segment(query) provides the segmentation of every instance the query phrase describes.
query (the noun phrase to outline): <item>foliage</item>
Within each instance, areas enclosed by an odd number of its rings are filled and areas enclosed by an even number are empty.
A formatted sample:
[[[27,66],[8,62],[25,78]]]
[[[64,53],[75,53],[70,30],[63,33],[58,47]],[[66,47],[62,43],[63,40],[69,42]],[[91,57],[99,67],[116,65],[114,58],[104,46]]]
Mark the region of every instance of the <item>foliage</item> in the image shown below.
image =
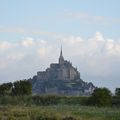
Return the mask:
[[[64,117],[63,120],[77,120],[75,118],[71,117]]]
[[[58,96],[51,96],[53,95],[49,96],[51,95],[45,96],[40,96],[36,95],[38,96],[33,96],[32,98],[33,104],[40,105],[51,105],[55,104],[53,105],[60,103],[60,101],[59,103],[60,97]]]
[[[112,105],[115,106],[120,107],[120,88],[116,88],[115,92],[115,96],[112,98]]]
[[[22,80],[18,81],[13,82],[15,83],[8,82],[10,83],[4,83],[0,85],[0,96],[5,96],[12,95],[16,96],[17,94],[17,96],[24,95],[28,95],[32,94],[32,86],[30,82],[28,81],[30,80]]]
[[[19,95],[17,96],[24,95],[28,95],[32,94],[32,87],[31,83],[27,80],[19,80],[21,81],[17,81],[13,83],[14,85],[14,86],[12,91],[13,95]]]
[[[95,105],[97,105],[92,103],[95,101],[91,101],[91,96],[90,98],[88,97],[75,97],[61,96],[47,95],[41,96],[37,95],[33,96],[23,95],[25,96],[4,96],[0,97],[0,105],[20,105],[29,106],[36,105],[40,106],[45,105],[45,106],[50,105],[60,105],[58,104],[65,105],[89,105],[89,103],[90,101],[90,104]],[[118,106],[120,102],[120,99],[115,98],[117,97],[112,97],[112,105],[114,106]]]
[[[28,106],[32,105],[31,98],[31,96],[4,96],[0,97],[0,105],[15,105],[13,106],[18,105],[26,106],[30,105]]]
[[[120,97],[120,88],[116,88],[115,93],[116,96]]]
[[[115,96],[113,97],[112,98],[112,106],[119,107],[120,107],[120,97],[116,96]]]
[[[79,97],[71,96],[63,96],[65,97],[61,97],[60,102],[62,104],[75,105],[86,105],[89,97],[77,96]]]
[[[12,87],[13,84],[10,82],[8,83],[4,83],[1,85],[0,86],[0,95],[2,96],[6,95],[10,95]]]
[[[51,106],[34,106],[30,107],[16,106],[1,106],[0,109],[0,119],[5,120],[119,120],[120,116],[120,109],[118,108],[105,108],[91,107],[76,105],[53,105]]]
[[[23,95],[25,96],[4,96],[0,97],[0,105],[23,105],[28,106],[35,105],[39,105],[39,106],[43,105],[47,106],[45,105],[56,105],[60,104],[63,105],[61,104],[68,105],[86,105],[87,101],[88,101],[88,97],[74,97],[56,96],[52,95],[40,96],[37,95],[33,96],[29,96]]]
[[[89,100],[90,104],[95,105],[100,107],[103,106],[111,106],[111,97],[112,99],[111,92],[106,88],[96,88],[91,96]]]
[[[10,120],[119,120],[120,116],[120,108],[114,107],[105,107],[87,106],[81,106],[83,105],[87,104],[86,103],[89,99],[89,97],[76,97],[58,96],[49,95],[47,96],[30,96],[27,95],[23,96],[4,96],[0,97],[0,119],[3,120],[3,119]]]

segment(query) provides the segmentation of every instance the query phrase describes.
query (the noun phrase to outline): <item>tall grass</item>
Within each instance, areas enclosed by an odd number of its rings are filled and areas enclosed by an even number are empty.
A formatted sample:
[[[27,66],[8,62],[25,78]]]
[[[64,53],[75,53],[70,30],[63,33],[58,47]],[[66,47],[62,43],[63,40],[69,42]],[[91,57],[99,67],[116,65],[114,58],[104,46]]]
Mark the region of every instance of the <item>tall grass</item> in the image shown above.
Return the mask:
[[[116,107],[108,108],[104,108],[92,107],[77,105],[53,105],[49,106],[33,106],[29,107],[11,106],[1,106],[0,109],[0,120],[34,120],[120,120],[120,108],[114,108]]]
[[[0,98],[0,120],[120,120],[120,107],[101,107],[85,106],[88,99],[87,97],[74,97],[56,96],[3,96],[1,97]]]

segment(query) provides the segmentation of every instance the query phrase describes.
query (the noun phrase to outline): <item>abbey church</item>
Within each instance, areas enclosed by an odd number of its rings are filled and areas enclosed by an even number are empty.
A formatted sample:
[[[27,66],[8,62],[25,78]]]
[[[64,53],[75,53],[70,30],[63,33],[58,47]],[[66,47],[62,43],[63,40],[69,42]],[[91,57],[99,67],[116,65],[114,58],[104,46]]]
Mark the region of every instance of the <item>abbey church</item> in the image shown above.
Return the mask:
[[[38,72],[37,75],[37,79],[40,80],[45,80],[43,81],[47,80],[45,81],[50,80],[75,80],[80,78],[80,74],[77,70],[77,69],[73,67],[71,63],[65,60],[64,59],[63,55],[62,54],[62,48],[60,54],[60,55],[58,63],[53,63],[49,66],[51,67],[45,70],[47,71]]]
[[[65,61],[63,55],[62,51],[62,47],[61,49],[59,58],[58,63],[53,63],[49,65],[51,66],[44,71],[41,71],[37,72],[37,75],[33,77],[32,81],[32,88],[33,94],[51,94],[64,95],[73,96],[86,95],[90,95],[93,91],[95,88],[93,84],[91,83],[84,82],[80,77],[80,74],[76,68],[72,66],[72,63],[66,60]]]

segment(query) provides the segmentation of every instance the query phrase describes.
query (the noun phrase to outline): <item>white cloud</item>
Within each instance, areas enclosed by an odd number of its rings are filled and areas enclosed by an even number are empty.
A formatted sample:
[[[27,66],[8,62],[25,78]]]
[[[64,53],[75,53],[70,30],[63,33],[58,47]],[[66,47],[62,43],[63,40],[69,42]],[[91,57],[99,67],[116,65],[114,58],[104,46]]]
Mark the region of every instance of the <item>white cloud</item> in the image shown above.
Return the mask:
[[[80,37],[69,36],[68,38],[63,38],[62,42],[63,41],[65,43],[67,43],[72,46],[80,44],[83,42],[83,39]]]
[[[65,17],[67,17],[72,19],[81,20],[87,21],[91,22],[90,21],[97,22],[101,23],[99,22],[103,23],[101,22],[107,23],[108,22],[108,18],[104,16],[96,15],[92,15],[86,12],[80,11],[77,12],[75,11],[66,10],[65,13]]]
[[[112,51],[114,51],[115,55],[119,56],[120,54],[120,40],[119,42],[116,40],[115,40],[108,38],[104,38],[104,37],[100,32],[96,32],[96,34],[94,35],[95,36],[86,40],[81,38],[81,37],[70,36],[70,37],[63,38],[63,40],[62,40],[65,45],[69,47],[70,46],[72,46],[75,52],[73,53],[78,53],[78,51],[80,55],[81,52],[79,51],[82,51],[82,54],[89,56],[90,54],[94,55],[92,56],[93,58],[95,54],[93,53],[95,53],[99,56],[100,54],[104,55],[108,55],[107,56],[112,54]]]
[[[66,50],[70,52],[66,53],[66,56],[67,54],[69,58],[71,58],[76,65],[80,65],[79,69],[81,70],[81,65],[82,67],[83,72],[89,76],[97,76],[98,78],[98,79],[102,77],[108,77],[113,75],[113,77],[116,71],[117,73],[118,69],[119,68],[114,69],[114,72],[113,70],[113,66],[116,66],[116,63],[119,67],[120,65],[120,64],[118,61],[115,63],[112,61],[115,59],[119,59],[120,61],[120,44],[118,44],[120,41],[119,42],[115,40],[108,38],[104,38],[104,37],[100,32],[96,32],[96,33],[93,37],[86,40],[81,38],[79,40],[77,39],[78,37],[73,36],[66,38],[63,39],[63,43],[68,50]],[[82,65],[83,64],[85,65]],[[119,77],[119,74],[118,75]]]
[[[99,32],[96,32],[94,40],[97,41],[104,41],[103,35]]]
[[[44,40],[36,39],[29,37],[25,38],[25,39],[20,41],[14,42],[5,41],[0,43],[0,76],[4,75],[3,79],[10,80],[15,78],[15,75],[18,79],[20,74],[21,74],[20,79],[22,78],[26,78],[26,77],[28,73],[31,78],[37,71],[42,70],[49,66],[49,64],[56,61],[56,63],[59,56],[60,47],[61,46],[56,44],[62,42],[63,48],[63,54],[65,58],[66,59],[71,60],[75,66],[77,66],[83,76],[86,76],[88,79],[88,81],[95,78],[96,80],[103,79],[111,79],[120,77],[119,73],[120,69],[120,40],[116,40],[109,38],[105,38],[100,32],[96,32],[96,34],[92,37],[88,39],[84,39],[79,36],[72,36],[62,37],[58,38],[53,41],[48,41]]]
[[[1,56],[0,63],[0,69],[3,70],[1,69],[6,69],[8,67],[9,69],[9,65],[13,64],[17,62],[23,62],[23,60],[26,60],[27,57],[30,57],[30,59],[33,57],[35,57],[35,59],[44,59],[45,56],[45,59],[50,52],[51,52],[52,48],[51,46],[47,41],[43,40],[34,40],[33,38],[29,37],[28,37],[23,40],[18,41],[16,42],[12,42],[12,43],[8,41],[1,42],[0,45],[0,58]],[[25,61],[26,62],[27,64],[27,61]]]
[[[38,48],[37,53],[38,51],[38,56],[41,56],[39,57],[44,56],[47,54],[47,49],[43,47],[44,48]]]
[[[7,50],[13,47],[13,45],[7,41],[3,41],[5,42],[0,42],[0,51],[3,50]]]
[[[64,44],[65,48],[69,49],[73,55],[89,55],[87,56],[91,55],[89,54],[94,55],[95,51],[97,53],[102,50],[103,52],[104,50],[103,54],[110,54],[112,49],[114,51],[115,51],[118,56],[119,54],[119,44],[114,43],[114,40],[108,39],[104,39],[102,34],[99,32],[98,31],[94,37],[87,40],[85,40],[78,36],[79,37],[71,36],[61,39]],[[44,40],[35,40],[32,38],[28,37],[20,42],[19,41],[16,43],[5,42],[1,44],[0,45],[1,46],[0,48],[3,49],[9,49],[9,53],[8,51],[9,57],[12,54],[14,58],[18,58],[18,57],[14,57],[17,55],[17,53],[20,53],[20,56],[24,56],[21,52],[27,52],[26,54],[27,54],[31,53],[32,50],[34,51],[33,53],[36,54],[35,52],[39,53],[40,54],[45,56],[48,51],[50,55],[51,53],[50,52],[52,48],[51,47],[53,43],[48,42]],[[31,48],[32,45],[33,47],[31,50],[27,51],[26,47],[27,48]],[[71,48],[71,46],[73,50],[74,49],[75,52],[73,54],[72,51],[70,50]],[[11,49],[13,49],[11,53],[10,53]],[[16,44],[16,47],[12,47],[15,46]],[[13,54],[14,52],[16,55]],[[25,47],[24,49],[22,48]],[[20,44],[21,43],[23,44]]]
[[[24,38],[26,39],[22,41],[22,45],[25,47],[29,47],[33,45],[34,45],[34,43],[33,38],[29,37],[26,37],[28,38]]]
[[[55,38],[65,35],[62,33],[52,32],[39,30],[37,29],[33,29],[21,28],[17,27],[19,28],[15,28],[11,27],[13,28],[7,27],[3,27],[5,28],[0,27],[0,33],[11,33],[24,34],[38,35],[40,35],[50,37]],[[28,38],[29,40],[29,37]]]
[[[25,54],[23,53],[17,53],[19,52],[12,54],[8,55],[8,60],[15,61],[16,60],[20,60],[24,58]]]
[[[94,23],[92,22],[97,23],[99,23],[105,25],[107,25],[120,24],[120,19],[118,18],[111,18],[107,16],[97,15],[91,14],[88,12],[81,11],[77,11],[65,10],[64,13],[64,17],[69,19],[70,20],[80,20],[86,22],[86,23],[91,24],[91,22]]]

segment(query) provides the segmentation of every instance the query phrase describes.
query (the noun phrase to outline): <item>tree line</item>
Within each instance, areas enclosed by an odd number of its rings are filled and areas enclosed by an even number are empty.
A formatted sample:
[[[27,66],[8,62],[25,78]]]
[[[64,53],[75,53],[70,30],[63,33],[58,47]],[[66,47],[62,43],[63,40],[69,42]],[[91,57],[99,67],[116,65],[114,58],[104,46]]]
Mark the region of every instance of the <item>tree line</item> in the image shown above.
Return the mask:
[[[22,80],[16,81],[12,83],[13,82],[5,83],[1,84],[0,87],[0,96],[7,96],[5,95],[18,96],[28,95],[32,94],[32,86],[30,82],[30,79],[26,80]]]
[[[75,104],[88,105],[99,106],[97,107],[106,106],[120,106],[120,88],[116,88],[115,93],[115,95],[112,95],[111,91],[109,89],[105,88],[96,88],[91,95],[92,96],[86,97],[81,97],[83,96],[76,97],[64,96],[46,95],[32,95],[32,88],[31,79],[26,80],[25,78],[25,80],[21,80],[13,82],[5,83],[1,84],[0,87],[0,97],[1,95],[0,103],[5,103],[10,102],[10,99],[12,99],[11,102],[13,103],[17,103],[17,98],[23,103],[24,101],[26,105],[27,103],[31,104],[42,105],[61,104]],[[7,96],[17,96],[19,97],[15,98],[14,99]],[[24,96],[29,96],[27,97],[22,97]],[[6,100],[7,99],[9,100]]]

